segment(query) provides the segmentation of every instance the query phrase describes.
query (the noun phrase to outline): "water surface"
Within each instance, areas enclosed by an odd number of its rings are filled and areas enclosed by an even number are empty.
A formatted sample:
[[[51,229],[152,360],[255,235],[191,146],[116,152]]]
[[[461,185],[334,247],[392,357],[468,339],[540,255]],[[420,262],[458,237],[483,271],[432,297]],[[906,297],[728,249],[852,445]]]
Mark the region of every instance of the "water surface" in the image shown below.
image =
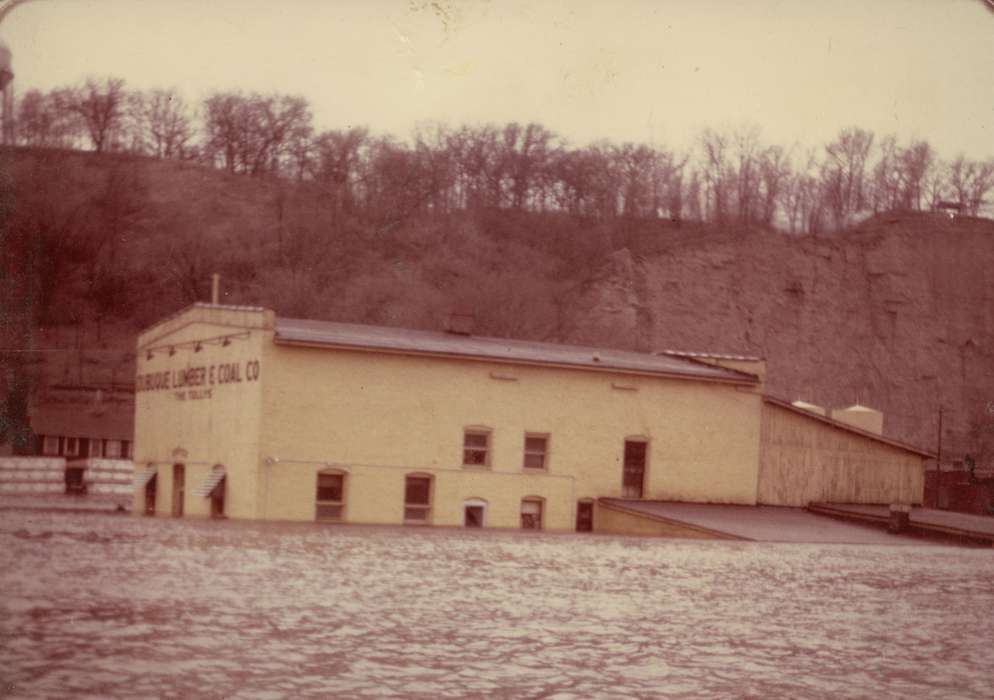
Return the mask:
[[[496,532],[196,521],[0,510],[0,697],[57,698],[523,697],[528,698],[662,697],[675,698],[994,698],[994,551],[951,547],[759,544]]]

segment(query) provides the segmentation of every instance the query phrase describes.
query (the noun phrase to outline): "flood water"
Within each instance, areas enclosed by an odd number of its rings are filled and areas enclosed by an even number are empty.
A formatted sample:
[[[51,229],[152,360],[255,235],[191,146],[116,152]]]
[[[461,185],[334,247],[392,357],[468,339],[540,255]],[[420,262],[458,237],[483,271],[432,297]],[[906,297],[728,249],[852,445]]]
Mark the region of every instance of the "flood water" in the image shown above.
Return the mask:
[[[578,698],[615,697],[720,698],[994,698],[994,551],[954,547],[799,545],[712,542],[470,531],[181,521],[108,515],[8,511],[0,513],[0,696],[22,698],[158,698],[437,697]]]

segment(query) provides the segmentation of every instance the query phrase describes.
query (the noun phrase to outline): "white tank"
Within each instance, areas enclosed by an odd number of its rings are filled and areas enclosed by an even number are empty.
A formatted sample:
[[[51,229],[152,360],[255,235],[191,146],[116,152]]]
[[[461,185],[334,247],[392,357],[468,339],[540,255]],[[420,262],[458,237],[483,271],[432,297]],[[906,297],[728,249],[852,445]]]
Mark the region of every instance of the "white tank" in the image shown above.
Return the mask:
[[[853,405],[842,409],[833,409],[831,417],[836,420],[852,426],[878,435],[882,435],[883,420],[883,415],[880,411],[858,404]]]

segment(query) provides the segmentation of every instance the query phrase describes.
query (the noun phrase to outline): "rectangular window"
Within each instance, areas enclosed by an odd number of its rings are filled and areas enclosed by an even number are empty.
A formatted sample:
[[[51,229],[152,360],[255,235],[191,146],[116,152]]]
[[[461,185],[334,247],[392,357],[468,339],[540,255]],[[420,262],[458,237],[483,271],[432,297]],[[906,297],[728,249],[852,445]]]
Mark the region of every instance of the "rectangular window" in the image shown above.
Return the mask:
[[[48,456],[57,456],[59,453],[59,437],[57,436],[45,435],[43,441],[43,445],[42,454]]]
[[[521,506],[521,528],[538,530],[542,529],[542,515],[543,505],[541,500],[535,499],[523,499]]]
[[[431,477],[409,476],[405,480],[405,493],[404,522],[425,523],[429,521],[431,505]]]
[[[71,457],[78,456],[79,452],[79,442],[78,438],[72,437],[66,437],[64,443],[64,456]]]
[[[131,442],[127,440],[122,440],[121,459],[128,459],[132,458],[131,449]]]
[[[525,439],[524,462],[524,467],[531,469],[546,469],[546,465],[548,442],[548,437],[544,435],[526,434]]]
[[[122,441],[109,439],[105,441],[105,456],[112,459],[123,458],[122,447]]]
[[[647,443],[643,441],[626,441],[624,451],[623,482],[623,498],[642,498],[643,494]]]
[[[94,438],[89,440],[88,457],[99,458],[104,456],[104,440]]]
[[[341,520],[344,507],[344,475],[340,474],[320,473],[317,476],[316,503],[316,520]]]
[[[464,466],[487,466],[489,463],[489,442],[490,434],[485,431],[475,431],[467,430],[464,434],[464,453],[463,462]]]

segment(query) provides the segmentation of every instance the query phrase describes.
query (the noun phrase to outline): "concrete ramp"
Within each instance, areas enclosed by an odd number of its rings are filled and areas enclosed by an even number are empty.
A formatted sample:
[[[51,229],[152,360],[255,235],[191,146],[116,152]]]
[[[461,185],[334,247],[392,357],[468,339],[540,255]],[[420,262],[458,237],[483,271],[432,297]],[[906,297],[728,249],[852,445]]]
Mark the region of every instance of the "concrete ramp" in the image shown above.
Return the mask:
[[[896,545],[923,545],[922,539],[900,535],[892,535],[878,527],[846,522],[809,512],[803,508],[682,503],[674,502],[602,498],[598,500],[600,522],[594,523],[598,532],[720,539],[731,539],[767,542]],[[634,521],[642,521],[642,525],[633,525]]]

